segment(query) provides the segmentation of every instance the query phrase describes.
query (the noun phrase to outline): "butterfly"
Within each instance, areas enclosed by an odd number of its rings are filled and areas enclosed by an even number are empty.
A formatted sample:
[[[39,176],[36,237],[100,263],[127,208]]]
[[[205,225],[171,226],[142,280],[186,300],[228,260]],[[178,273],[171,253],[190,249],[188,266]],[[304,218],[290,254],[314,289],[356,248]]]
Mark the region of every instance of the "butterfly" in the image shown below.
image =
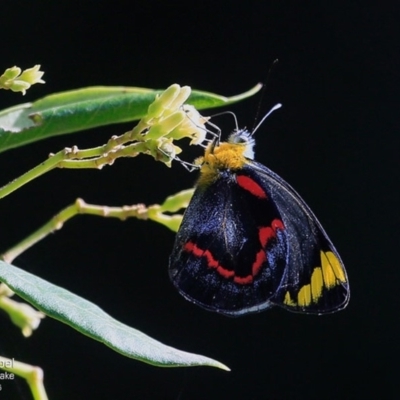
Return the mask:
[[[343,309],[348,304],[350,292],[347,274],[339,254],[314,214],[297,192],[278,175],[262,164],[254,160],[254,132],[236,129],[225,142],[220,142],[220,134],[216,136],[207,147],[200,163],[200,173],[194,194],[184,214],[169,261],[169,273],[171,281],[186,299],[208,310],[231,316],[239,316],[264,310],[274,306],[279,306],[293,312],[316,314],[330,313]]]

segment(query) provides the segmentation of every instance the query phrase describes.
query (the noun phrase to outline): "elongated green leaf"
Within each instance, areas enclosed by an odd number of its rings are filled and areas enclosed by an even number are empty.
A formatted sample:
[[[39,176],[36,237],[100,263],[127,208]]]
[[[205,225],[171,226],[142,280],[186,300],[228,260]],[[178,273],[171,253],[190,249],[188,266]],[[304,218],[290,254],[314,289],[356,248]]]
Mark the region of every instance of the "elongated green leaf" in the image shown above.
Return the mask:
[[[223,369],[230,370],[223,364],[210,358],[185,352],[165,345],[134,329],[115,320],[96,305],[66,290],[50,283],[38,277],[9,264],[0,261],[0,281],[4,282],[21,297],[47,315],[68,325],[91,338],[103,343],[121,354],[153,365],[165,367],[192,366],[211,366]]]
[[[32,142],[50,137],[105,125],[137,120],[143,117],[146,113],[149,105],[161,91],[134,87],[88,87],[47,96],[34,102],[19,105],[0,111],[0,152]],[[228,105],[246,98],[254,94],[260,89],[261,85],[257,85],[247,92],[233,97],[226,97],[206,92],[193,91],[188,102],[199,109],[203,109]]]

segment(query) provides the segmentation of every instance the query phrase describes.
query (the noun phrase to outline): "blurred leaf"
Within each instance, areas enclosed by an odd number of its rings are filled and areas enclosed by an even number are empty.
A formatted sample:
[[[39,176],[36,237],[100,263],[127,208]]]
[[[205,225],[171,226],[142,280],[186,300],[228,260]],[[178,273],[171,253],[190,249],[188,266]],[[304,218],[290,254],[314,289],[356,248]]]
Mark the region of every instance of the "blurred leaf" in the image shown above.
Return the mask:
[[[97,306],[90,302],[64,289],[50,283],[36,276],[0,260],[0,280],[7,284],[15,293],[47,315],[68,325],[91,338],[103,343],[117,352],[129,357],[157,366],[167,367],[190,366],[210,366],[230,370],[225,365],[215,360],[199,355],[189,353],[167,346],[132,328],[114,319]]]
[[[103,87],[99,86],[80,89],[53,94],[33,102],[19,105],[0,111],[0,152],[36,141],[58,135],[80,131],[101,126],[137,120],[141,119],[146,114],[148,106],[154,101],[156,95],[163,91],[131,87]],[[257,85],[247,92],[233,97],[226,97],[207,92],[193,91],[188,102],[199,109],[218,107],[231,104],[249,97],[261,89],[261,85]]]

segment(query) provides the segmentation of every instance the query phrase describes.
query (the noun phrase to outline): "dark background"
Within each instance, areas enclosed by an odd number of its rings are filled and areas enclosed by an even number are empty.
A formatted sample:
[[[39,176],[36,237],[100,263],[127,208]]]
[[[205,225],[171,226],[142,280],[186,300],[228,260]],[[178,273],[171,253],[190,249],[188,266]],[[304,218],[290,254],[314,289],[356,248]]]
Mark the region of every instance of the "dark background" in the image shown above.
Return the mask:
[[[273,59],[280,59],[268,81],[258,119],[277,101],[284,105],[257,133],[257,160],[269,166],[298,190],[323,223],[346,265],[353,294],[348,308],[336,314],[320,317],[293,314],[280,309],[235,319],[207,312],[181,298],[168,279],[167,264],[175,235],[156,223],[133,220],[122,222],[87,216],[76,217],[61,230],[16,259],[15,264],[96,303],[113,316],[171,346],[216,358],[232,368],[230,373],[211,368],[157,368],[124,357],[47,317],[31,338],[25,340],[5,316],[0,316],[0,354],[43,367],[47,392],[51,399],[310,399],[395,398],[398,393],[399,270],[398,255],[399,198],[398,153],[399,103],[399,7],[393,2],[381,3],[361,1],[342,2],[292,1],[200,2],[113,1],[41,2],[14,1],[3,6],[0,16],[2,44],[1,70],[16,64],[24,69],[41,63],[46,84],[33,87],[26,96],[1,90],[0,108],[39,98],[50,93],[93,85],[119,85],[165,88],[174,82],[225,95],[239,94],[260,81],[264,82]],[[175,162],[172,170],[146,156],[122,160],[102,170],[55,170],[31,183],[1,201],[0,216],[1,251],[22,239],[79,196],[92,203],[115,205],[161,202],[166,196],[191,186],[196,178]],[[107,127],[69,136],[63,136],[4,153],[0,158],[0,186],[46,159],[48,153],[75,144],[82,148],[103,144],[111,135],[124,133],[132,124]],[[236,113],[240,126],[254,126],[260,95],[228,108]],[[0,399],[31,399],[24,382],[5,381]],[[234,127],[231,118],[222,117],[215,122],[227,133]]]

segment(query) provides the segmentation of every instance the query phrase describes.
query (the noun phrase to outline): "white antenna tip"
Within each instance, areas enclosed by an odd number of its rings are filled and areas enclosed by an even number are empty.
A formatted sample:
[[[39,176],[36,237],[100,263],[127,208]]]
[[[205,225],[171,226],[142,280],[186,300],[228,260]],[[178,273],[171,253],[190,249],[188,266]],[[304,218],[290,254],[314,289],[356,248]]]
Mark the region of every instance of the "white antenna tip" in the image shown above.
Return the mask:
[[[268,116],[274,111],[282,107],[282,105],[281,103],[277,103],[276,105],[272,107],[270,111],[263,117],[259,123],[252,132],[252,136],[255,133]]]
[[[271,110],[272,111],[274,111],[282,107],[282,104],[281,103],[277,103]]]

